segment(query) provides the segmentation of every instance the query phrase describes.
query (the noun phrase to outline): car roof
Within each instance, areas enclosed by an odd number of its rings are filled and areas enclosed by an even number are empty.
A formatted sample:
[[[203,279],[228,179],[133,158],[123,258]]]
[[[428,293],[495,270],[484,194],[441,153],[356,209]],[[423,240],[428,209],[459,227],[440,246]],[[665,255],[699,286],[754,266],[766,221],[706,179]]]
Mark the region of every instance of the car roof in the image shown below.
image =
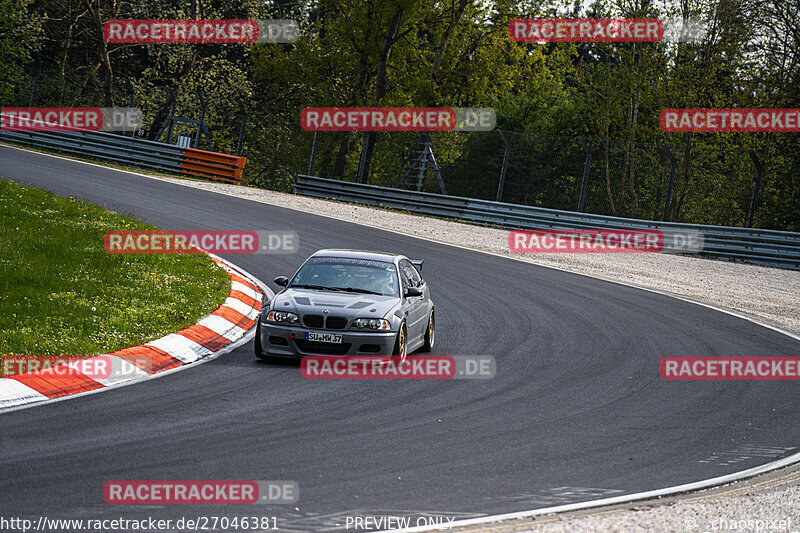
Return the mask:
[[[372,260],[377,261],[394,262],[397,257],[403,257],[398,254],[393,254],[385,252],[359,250],[341,249],[323,249],[312,254],[312,257],[340,257],[358,259]]]

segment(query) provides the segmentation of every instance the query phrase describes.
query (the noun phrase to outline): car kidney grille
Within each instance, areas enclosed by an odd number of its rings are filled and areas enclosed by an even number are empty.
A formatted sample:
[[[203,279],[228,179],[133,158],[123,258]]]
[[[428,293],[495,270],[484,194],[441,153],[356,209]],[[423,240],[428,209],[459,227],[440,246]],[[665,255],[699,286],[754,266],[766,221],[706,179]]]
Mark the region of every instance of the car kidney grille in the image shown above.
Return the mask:
[[[304,324],[308,327],[315,328],[322,328],[324,319],[322,315],[304,315],[303,320]]]
[[[328,329],[344,329],[347,324],[347,319],[343,317],[329,316],[326,320],[326,325]]]

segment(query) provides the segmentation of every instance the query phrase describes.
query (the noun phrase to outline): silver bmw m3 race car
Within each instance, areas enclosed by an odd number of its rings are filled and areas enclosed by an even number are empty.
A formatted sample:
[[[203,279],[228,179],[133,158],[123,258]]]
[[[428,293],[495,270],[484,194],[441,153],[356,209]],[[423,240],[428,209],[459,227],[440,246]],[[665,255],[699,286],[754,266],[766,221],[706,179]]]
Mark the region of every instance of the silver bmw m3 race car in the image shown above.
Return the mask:
[[[331,249],[318,251],[308,258],[291,278],[279,276],[273,282],[284,288],[263,307],[255,336],[255,355],[262,359],[301,358],[307,355],[371,356],[398,356],[402,359],[415,350],[430,351],[435,341],[435,315],[428,285],[421,276],[422,260],[411,260],[403,256],[389,253]]]

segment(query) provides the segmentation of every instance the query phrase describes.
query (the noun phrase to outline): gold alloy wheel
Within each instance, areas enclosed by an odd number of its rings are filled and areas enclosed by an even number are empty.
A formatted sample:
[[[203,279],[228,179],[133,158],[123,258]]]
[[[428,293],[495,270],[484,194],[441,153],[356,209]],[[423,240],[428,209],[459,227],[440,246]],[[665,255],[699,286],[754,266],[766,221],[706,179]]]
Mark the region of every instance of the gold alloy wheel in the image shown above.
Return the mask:
[[[435,337],[434,314],[432,311],[429,321],[428,332],[428,336],[430,348],[433,348],[435,341]]]
[[[399,335],[398,344],[400,360],[403,361],[407,358],[406,347],[406,329],[404,325],[400,330]]]

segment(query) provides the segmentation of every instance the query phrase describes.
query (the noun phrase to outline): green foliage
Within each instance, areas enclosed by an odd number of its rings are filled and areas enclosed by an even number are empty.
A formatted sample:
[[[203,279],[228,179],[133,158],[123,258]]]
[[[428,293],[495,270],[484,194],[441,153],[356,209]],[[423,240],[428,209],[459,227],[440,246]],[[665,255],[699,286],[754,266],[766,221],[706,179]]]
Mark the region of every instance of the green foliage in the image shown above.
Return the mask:
[[[585,209],[622,216],[661,218],[669,164],[660,142],[669,146],[678,163],[669,215],[672,220],[743,225],[747,214],[755,171],[748,152],[756,153],[766,168],[754,225],[788,230],[800,226],[798,203],[800,153],[797,134],[666,134],[659,129],[659,111],[672,107],[800,107],[800,15],[796,2],[741,0],[613,0],[585,5],[572,0],[528,1],[316,0],[312,2],[241,0],[33,0],[0,0],[12,21],[35,20],[24,30],[27,41],[9,37],[8,28],[23,31],[16,23],[1,25],[0,46],[10,47],[11,83],[16,104],[24,105],[28,85],[18,79],[30,49],[41,73],[37,102],[41,105],[125,105],[131,81],[134,105],[143,108],[151,139],[170,111],[171,94],[175,95],[175,113],[197,119],[201,92],[205,100],[212,150],[235,152],[243,112],[247,115],[242,148],[248,160],[243,183],[290,192],[294,175],[307,170],[314,135],[299,128],[300,110],[313,106],[428,106],[495,107],[499,128],[514,134],[504,199],[563,209],[576,208],[585,154],[576,137],[581,135],[593,150]],[[217,45],[107,45],[107,62],[98,23],[109,18],[196,18],[290,18],[299,21],[302,36],[295,44]],[[707,33],[694,42],[537,44],[510,42],[507,32],[511,18],[546,17],[622,17],[700,20]],[[419,137],[407,134],[324,133],[317,136],[315,174],[350,180],[356,179],[365,143],[368,182],[393,186],[415,158]],[[494,199],[503,157],[503,142],[494,134],[433,134],[436,156],[449,189],[455,193]],[[429,190],[439,190],[429,178]]]
[[[30,16],[29,11],[30,0],[0,0],[0,74],[0,105],[10,105],[19,100],[22,87],[27,78],[25,67],[31,58],[31,54],[37,47],[41,36],[40,21]]]

